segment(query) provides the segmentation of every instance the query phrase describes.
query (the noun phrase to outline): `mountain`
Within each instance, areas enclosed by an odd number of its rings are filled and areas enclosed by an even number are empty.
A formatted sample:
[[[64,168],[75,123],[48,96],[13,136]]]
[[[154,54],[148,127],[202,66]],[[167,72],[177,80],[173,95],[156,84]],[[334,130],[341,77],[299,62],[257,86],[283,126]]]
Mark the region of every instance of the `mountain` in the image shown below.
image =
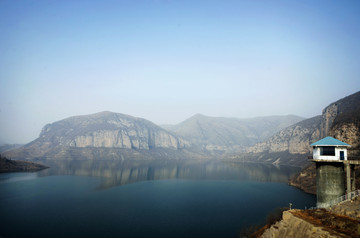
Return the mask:
[[[284,129],[274,135],[267,140],[259,143],[251,147],[247,148],[246,152],[233,157],[236,160],[256,162],[263,162],[277,164],[286,164],[304,167],[308,165],[307,156],[311,154],[310,144],[320,139],[329,135],[345,142],[353,146],[349,150],[349,156],[360,155],[360,92],[351,95],[332,103],[322,111],[322,115],[307,119]]]
[[[2,153],[6,151],[21,147],[23,144],[3,144],[1,145],[0,146],[0,153]]]
[[[173,132],[191,142],[192,145],[208,151],[243,151],[245,147],[249,146],[266,139],[283,128],[296,123],[304,119],[300,117],[292,115],[284,116],[277,116],[261,117],[246,119],[242,119],[218,117],[211,117],[198,114],[176,125],[170,126],[165,126],[165,128]]]
[[[162,128],[147,120],[118,113],[108,112],[102,112],[90,115],[72,117],[49,124],[44,127],[41,132],[39,138],[17,149],[5,152],[5,155],[10,158],[28,158],[32,159],[37,158],[79,158],[108,157],[122,158],[131,156],[146,157],[146,151],[152,151],[147,154],[153,153],[154,157],[160,156],[162,152],[158,149],[163,149],[169,152],[180,150],[190,146],[189,142]]]
[[[90,115],[71,117],[45,126],[37,139],[19,148],[4,152],[4,156],[14,159],[63,158],[92,159],[96,158],[119,159],[148,159],[175,158],[179,159],[188,158],[207,158],[211,156],[219,158],[219,155],[239,161],[258,162],[299,166],[303,167],[308,164],[307,157],[311,152],[310,144],[328,135],[332,136],[352,145],[349,151],[349,156],[360,155],[360,91],[331,104],[323,110],[322,115],[303,120],[296,116],[284,116],[262,117],[246,119],[211,117],[198,114],[177,125],[162,128],[147,120],[113,112],[103,112]],[[236,154],[230,158],[229,154]]]
[[[113,158],[117,159],[132,158],[142,159],[149,158],[157,159],[165,157],[180,158],[203,158],[231,151],[241,151],[247,146],[252,145],[271,136],[275,132],[304,118],[296,116],[283,116],[261,117],[249,119],[244,119],[209,117],[198,114],[175,126],[168,126],[166,130],[147,120],[113,112],[102,112],[90,115],[72,117],[49,124],[42,129],[39,138],[17,149],[5,152],[6,157],[20,159],[27,158],[31,159],[40,158],[74,158],[81,159],[104,158]]]

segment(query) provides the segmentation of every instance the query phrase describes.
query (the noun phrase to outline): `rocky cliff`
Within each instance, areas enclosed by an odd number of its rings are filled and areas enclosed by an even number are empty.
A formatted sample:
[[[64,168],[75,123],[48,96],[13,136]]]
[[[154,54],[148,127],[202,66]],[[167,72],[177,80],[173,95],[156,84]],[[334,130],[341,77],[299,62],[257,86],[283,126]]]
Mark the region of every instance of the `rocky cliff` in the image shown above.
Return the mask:
[[[309,145],[320,138],[320,132],[319,128],[321,121],[321,116],[317,116],[312,118],[304,120],[292,126],[286,128],[277,133],[269,139],[263,142],[259,143],[254,146],[247,149],[247,153],[260,153],[265,152],[270,153],[287,151],[291,154],[307,154],[311,151]]]
[[[356,93],[336,102],[338,112],[332,123],[328,134],[334,137],[351,145],[351,146],[348,152],[350,157],[360,157],[360,93]]]
[[[343,124],[350,123],[356,121],[358,122],[359,118],[360,106],[360,92],[351,95],[332,103],[322,111],[322,120],[320,130],[321,128],[321,138],[328,136],[333,128],[335,124]]]
[[[116,149],[141,150],[149,150],[162,148],[175,150],[184,149],[190,145],[187,141],[167,131],[147,120],[113,112],[103,112],[90,115],[72,117],[46,125],[41,132],[39,138],[28,144],[16,150],[8,151],[6,155],[12,158],[33,158],[56,157],[71,157],[74,155],[88,157],[90,154],[103,153],[104,156],[118,153]]]
[[[234,155],[231,159],[250,162],[271,163],[275,165],[288,165],[304,167],[308,164],[307,157],[310,153],[311,148],[308,146],[313,142],[319,139],[320,131],[321,116],[315,116],[317,117],[310,118],[288,127],[280,131],[270,138],[251,147],[248,147],[245,153]]]

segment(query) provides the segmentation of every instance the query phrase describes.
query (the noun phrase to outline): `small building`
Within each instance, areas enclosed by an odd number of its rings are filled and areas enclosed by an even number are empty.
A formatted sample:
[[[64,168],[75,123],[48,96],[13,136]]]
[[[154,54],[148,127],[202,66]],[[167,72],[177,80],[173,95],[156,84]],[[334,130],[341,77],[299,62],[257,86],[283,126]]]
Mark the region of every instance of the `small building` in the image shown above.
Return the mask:
[[[329,136],[309,145],[313,147],[313,159],[315,160],[332,161],[342,161],[347,160],[347,147],[350,147],[350,145],[334,138]]]

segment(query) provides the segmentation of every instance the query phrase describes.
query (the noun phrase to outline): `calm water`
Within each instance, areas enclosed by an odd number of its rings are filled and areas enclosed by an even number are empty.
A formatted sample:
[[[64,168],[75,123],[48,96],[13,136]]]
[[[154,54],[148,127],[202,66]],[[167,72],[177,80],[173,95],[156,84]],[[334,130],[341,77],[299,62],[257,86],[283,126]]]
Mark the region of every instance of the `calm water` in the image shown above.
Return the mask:
[[[304,193],[287,185],[287,179],[298,170],[291,167],[279,167],[257,164],[238,164],[209,161],[205,162],[186,161],[182,162],[175,161],[145,162],[98,161],[43,161],[52,168],[36,173],[16,173],[0,174],[0,237],[160,237],[237,237],[242,228],[264,223],[267,215],[276,208],[288,206],[290,202],[297,208],[315,206],[315,197]]]

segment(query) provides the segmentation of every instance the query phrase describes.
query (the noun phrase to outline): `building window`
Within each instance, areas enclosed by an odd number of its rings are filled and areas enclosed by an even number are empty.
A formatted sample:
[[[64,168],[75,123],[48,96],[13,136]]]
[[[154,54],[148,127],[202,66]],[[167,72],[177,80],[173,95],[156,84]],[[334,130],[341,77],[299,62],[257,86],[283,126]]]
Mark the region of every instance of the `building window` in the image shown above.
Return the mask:
[[[335,156],[335,147],[325,146],[326,147],[321,147],[320,154],[320,155],[325,156]]]

